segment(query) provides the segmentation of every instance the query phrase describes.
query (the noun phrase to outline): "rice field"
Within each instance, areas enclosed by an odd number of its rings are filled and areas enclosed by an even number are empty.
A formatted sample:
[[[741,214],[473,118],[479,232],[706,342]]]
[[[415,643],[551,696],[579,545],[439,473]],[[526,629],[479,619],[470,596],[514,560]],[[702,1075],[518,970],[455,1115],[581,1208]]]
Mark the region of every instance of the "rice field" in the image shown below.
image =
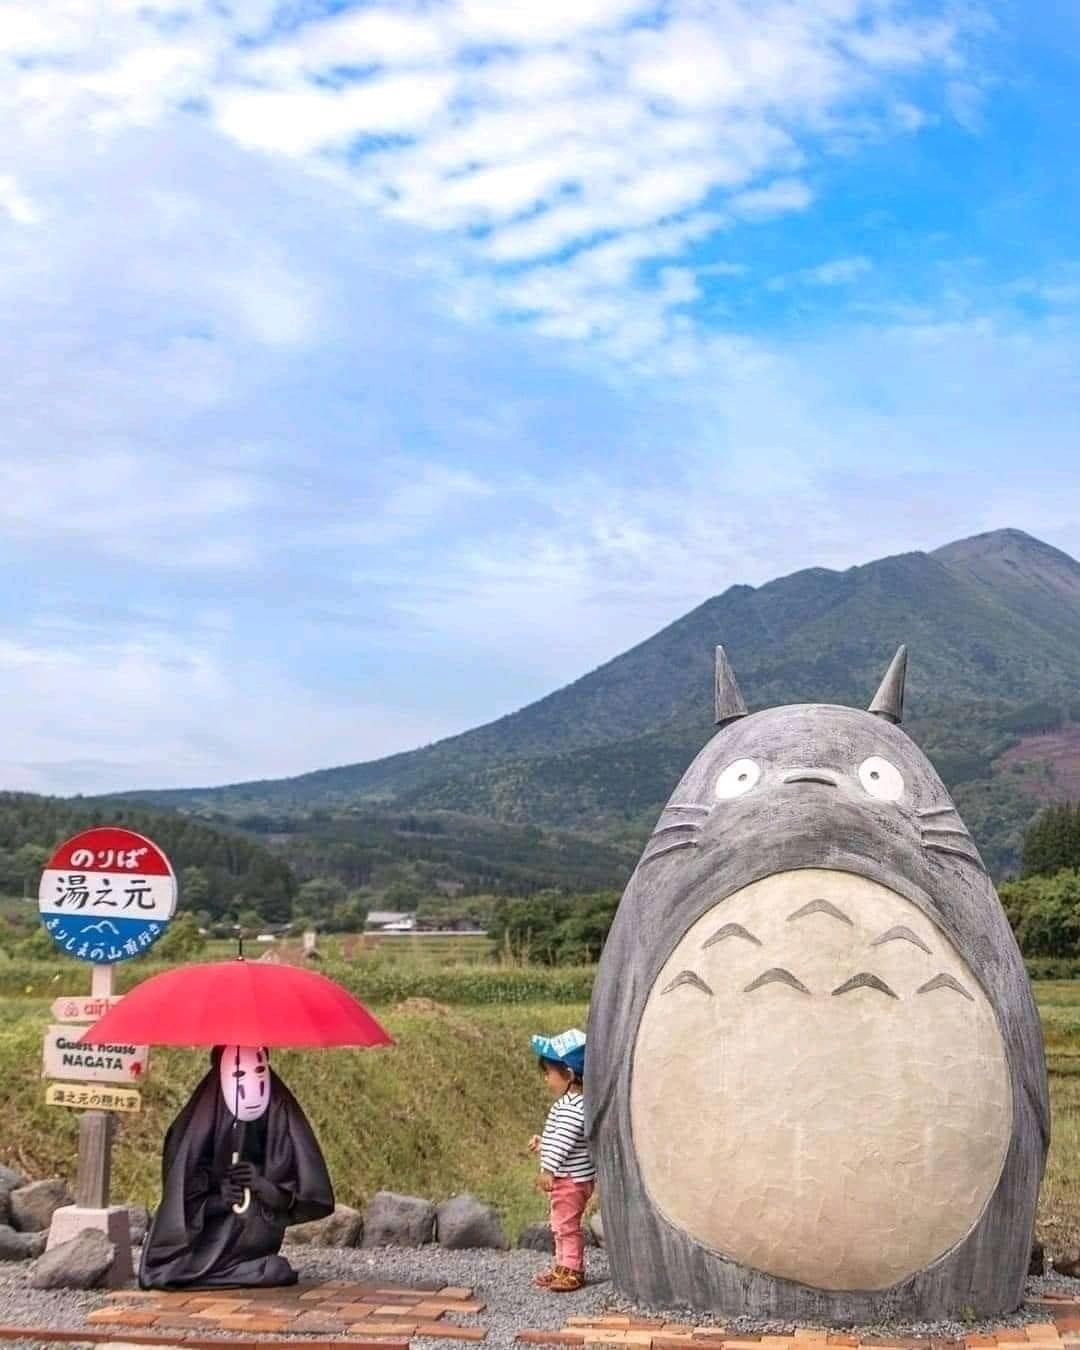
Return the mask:
[[[524,1151],[524,1142],[540,1126],[547,1104],[528,1051],[529,1034],[586,1025],[588,971],[577,971],[569,981],[553,972],[411,962],[380,989],[404,992],[371,1004],[399,1043],[392,1051],[276,1054],[276,1066],[308,1109],[321,1137],[342,1202],[360,1206],[378,1189],[395,1189],[440,1199],[466,1189],[498,1205],[512,1232],[544,1214],[544,1202],[532,1186],[535,1164]],[[41,1041],[55,987],[44,975],[25,987],[33,992],[0,998],[0,1159],[37,1176],[73,1172],[78,1113],[44,1105],[40,1068]],[[1040,1205],[1038,1233],[1052,1253],[1080,1244],[1080,982],[1036,982],[1035,991],[1044,1027],[1052,1105],[1052,1144]],[[157,1187],[157,1162],[163,1130],[204,1070],[204,1056],[195,1052],[154,1050],[141,1114],[122,1119],[114,1166],[114,1193],[119,1199],[154,1203]],[[349,984],[364,985],[363,961],[355,962]],[[372,965],[382,969],[387,958],[381,951]]]

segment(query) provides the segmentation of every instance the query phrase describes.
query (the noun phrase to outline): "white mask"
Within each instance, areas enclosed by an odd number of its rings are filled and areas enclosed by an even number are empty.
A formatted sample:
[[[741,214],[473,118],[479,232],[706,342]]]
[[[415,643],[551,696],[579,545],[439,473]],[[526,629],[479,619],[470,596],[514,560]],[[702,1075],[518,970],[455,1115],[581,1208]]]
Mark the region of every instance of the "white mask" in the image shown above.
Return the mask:
[[[270,1101],[271,1083],[268,1051],[264,1048],[237,1046],[224,1046],[219,1068],[221,1091],[228,1110],[240,1121],[250,1122],[259,1119],[266,1111]]]

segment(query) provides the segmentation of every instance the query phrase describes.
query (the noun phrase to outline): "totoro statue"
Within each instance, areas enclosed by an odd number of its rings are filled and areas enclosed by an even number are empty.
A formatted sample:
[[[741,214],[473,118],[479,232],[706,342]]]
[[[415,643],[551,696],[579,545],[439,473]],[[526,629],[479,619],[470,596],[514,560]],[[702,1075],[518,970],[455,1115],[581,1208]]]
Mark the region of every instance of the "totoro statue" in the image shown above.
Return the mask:
[[[692,763],[664,810],[623,896],[600,964],[588,1028],[587,1124],[599,1172],[605,1236],[616,1286],[643,1304],[841,1324],[1005,1313],[1022,1302],[1048,1140],[1048,1096],[1040,1025],[1021,957],[987,870],[931,762],[900,728],[907,653],[901,646],[867,711],[813,703],[747,713],[723,648],[717,650],[716,719],[720,729]]]

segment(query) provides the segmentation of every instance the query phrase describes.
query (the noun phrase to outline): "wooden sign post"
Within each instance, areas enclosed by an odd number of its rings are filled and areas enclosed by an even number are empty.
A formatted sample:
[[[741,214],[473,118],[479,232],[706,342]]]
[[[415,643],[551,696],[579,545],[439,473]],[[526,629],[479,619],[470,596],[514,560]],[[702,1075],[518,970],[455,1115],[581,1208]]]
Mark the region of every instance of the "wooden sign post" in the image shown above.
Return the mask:
[[[106,1210],[109,1205],[114,1118],[110,1113],[98,1110],[86,1111],[80,1120],[78,1165],[75,1192],[75,1205],[80,1208]],[[92,967],[91,986],[92,998],[112,998],[114,967],[110,965],[96,965]]]
[[[83,832],[57,848],[45,866],[39,890],[39,908],[44,926],[61,949],[74,958],[91,963],[91,998],[60,999],[52,1007],[61,1023],[95,1023],[114,1001],[114,965],[144,953],[165,932],[177,905],[176,879],[168,859],[153,842],[124,828],[102,827]],[[74,1205],[62,1207],[53,1214],[47,1245],[51,1249],[91,1227],[105,1231],[117,1251],[108,1281],[114,1285],[127,1283],[133,1275],[128,1209],[110,1204],[111,1165],[116,1109],[133,1109],[128,1105],[103,1109],[99,1104],[110,1094],[90,1087],[77,1088],[52,1081],[46,1089],[47,1103],[81,1109]],[[146,1047],[73,1045],[79,1033],[62,1026],[50,1028],[46,1036],[43,1071],[46,1078],[88,1078],[96,1082],[130,1084],[140,1081],[147,1062]]]

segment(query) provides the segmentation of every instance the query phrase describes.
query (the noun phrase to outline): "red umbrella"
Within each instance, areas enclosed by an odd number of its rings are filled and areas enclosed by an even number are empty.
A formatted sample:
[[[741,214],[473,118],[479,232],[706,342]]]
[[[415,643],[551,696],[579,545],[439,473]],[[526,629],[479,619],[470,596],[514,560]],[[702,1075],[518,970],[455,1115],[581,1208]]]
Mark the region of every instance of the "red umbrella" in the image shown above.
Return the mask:
[[[258,1047],[368,1047],[392,1044],[392,1038],[353,995],[323,975],[303,968],[239,960],[183,966],[156,975],[138,985],[78,1039],[89,1044],[148,1044],[194,1046],[236,1045]]]

